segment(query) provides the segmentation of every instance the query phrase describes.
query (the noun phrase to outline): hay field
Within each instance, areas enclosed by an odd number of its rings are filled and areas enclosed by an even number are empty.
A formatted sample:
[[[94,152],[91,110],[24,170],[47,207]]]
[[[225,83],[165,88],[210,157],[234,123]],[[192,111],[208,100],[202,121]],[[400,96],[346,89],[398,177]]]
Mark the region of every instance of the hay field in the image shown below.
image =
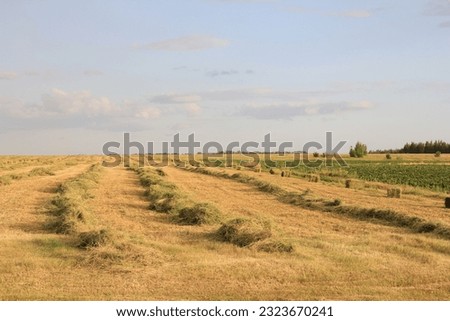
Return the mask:
[[[445,181],[439,186],[413,186],[414,181],[396,184],[388,183],[386,178],[366,180],[358,176],[367,173],[340,169],[319,168],[313,171],[284,169],[281,163],[272,168],[262,166],[260,172],[234,163],[227,167],[211,168],[173,165],[161,168],[149,166],[138,168],[136,156],[128,167],[122,166],[111,168],[99,166],[105,158],[93,156],[0,156],[0,300],[450,300],[450,210],[443,205],[447,194]],[[448,154],[436,159],[431,156],[404,155],[390,162],[396,166],[441,166],[444,174],[450,163]],[[382,155],[370,155],[363,160],[348,160],[350,166],[389,166]],[[401,189],[400,198],[387,196],[387,189]],[[290,174],[281,176],[283,169]],[[416,181],[426,180],[419,175]]]

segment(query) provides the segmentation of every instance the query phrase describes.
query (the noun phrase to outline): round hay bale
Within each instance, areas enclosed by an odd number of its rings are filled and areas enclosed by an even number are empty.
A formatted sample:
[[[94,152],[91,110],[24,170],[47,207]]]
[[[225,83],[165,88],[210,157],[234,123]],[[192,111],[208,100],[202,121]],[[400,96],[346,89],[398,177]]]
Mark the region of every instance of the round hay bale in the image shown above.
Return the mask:
[[[445,206],[446,208],[450,208],[450,197],[447,197],[445,200]]]
[[[402,190],[399,188],[389,188],[387,191],[387,197],[390,198],[401,198],[401,196]]]
[[[180,223],[188,225],[197,225],[210,224],[218,222],[220,218],[220,211],[214,206],[208,203],[198,203],[191,207],[186,207],[180,210],[178,217]]]
[[[351,179],[347,179],[345,182],[345,187],[347,188],[351,188],[352,186],[352,180]]]
[[[234,244],[240,247],[245,247],[250,245],[253,243],[269,238],[271,235],[271,228],[269,223],[259,220],[252,220],[241,218],[237,218],[222,224],[222,225],[217,232],[217,235],[220,240]]]

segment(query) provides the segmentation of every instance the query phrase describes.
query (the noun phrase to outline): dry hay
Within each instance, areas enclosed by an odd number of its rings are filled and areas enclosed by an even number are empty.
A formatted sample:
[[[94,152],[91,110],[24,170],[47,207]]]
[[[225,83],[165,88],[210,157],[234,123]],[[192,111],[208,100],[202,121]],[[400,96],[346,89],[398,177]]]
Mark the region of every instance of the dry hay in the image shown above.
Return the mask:
[[[387,197],[392,198],[401,198],[401,196],[402,190],[399,188],[391,188],[387,189]]]
[[[178,216],[178,222],[182,224],[191,225],[197,225],[210,224],[217,223],[220,218],[220,211],[214,206],[208,203],[198,203],[193,206],[189,207],[185,207],[180,210]]]
[[[217,234],[218,238],[222,241],[231,243],[241,247],[245,247],[250,245],[256,242],[264,240],[268,238],[272,235],[271,231],[271,227],[269,223],[264,221],[258,220],[253,220],[241,218],[236,218],[225,223],[218,229]]]

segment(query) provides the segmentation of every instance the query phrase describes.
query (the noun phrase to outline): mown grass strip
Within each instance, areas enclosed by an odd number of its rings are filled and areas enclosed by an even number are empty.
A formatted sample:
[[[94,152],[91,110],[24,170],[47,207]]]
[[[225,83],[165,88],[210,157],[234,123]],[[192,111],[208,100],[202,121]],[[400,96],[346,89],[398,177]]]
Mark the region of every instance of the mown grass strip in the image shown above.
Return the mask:
[[[185,195],[173,184],[165,180],[166,173],[161,169],[147,168],[129,168],[138,174],[141,183],[146,189],[145,195],[149,198],[150,204],[149,208],[159,212],[171,214],[173,222],[184,225],[209,225],[220,223],[223,216],[220,210],[212,204],[208,203],[197,203],[190,199]],[[214,234],[216,239],[220,241],[230,243],[237,246],[253,248],[259,251],[271,253],[278,252],[289,253],[294,252],[294,247],[290,243],[279,240],[271,240],[272,233],[270,222],[260,219],[236,218],[223,223]],[[269,191],[273,191],[274,186],[260,183],[259,188]]]
[[[146,188],[145,194],[148,198],[150,202],[149,209],[161,213],[171,214],[174,222],[184,225],[196,225],[213,224],[220,221],[221,213],[215,206],[209,203],[197,203],[190,199],[177,188],[177,186],[169,182],[164,178],[165,172],[159,168],[129,168],[137,173],[142,186]]]
[[[92,165],[87,171],[72,179],[60,185],[57,189],[57,194],[51,202],[49,209],[49,213],[52,217],[47,226],[51,231],[60,234],[74,235],[77,240],[76,247],[83,249],[88,249],[103,246],[111,243],[113,238],[109,230],[102,228],[93,228],[93,216],[89,208],[87,207],[86,202],[93,197],[90,190],[97,185],[102,171],[100,165]]]
[[[0,176],[0,186],[3,185],[9,185],[15,180],[20,180],[27,177],[44,176],[52,176],[56,174],[53,171],[48,168],[42,167],[38,167],[33,169],[29,172],[27,173],[13,173]]]
[[[239,173],[231,174],[224,172],[212,171],[206,168],[187,168],[186,170],[207,175],[233,180],[256,187],[259,190],[277,196],[279,201],[289,204],[312,210],[342,215],[356,219],[374,222],[386,225],[405,228],[417,233],[431,233],[446,239],[450,239],[450,227],[414,216],[407,215],[388,209],[364,208],[353,206],[342,205],[341,200],[328,200],[311,197],[308,191],[304,193],[289,192],[280,187],[262,180]]]

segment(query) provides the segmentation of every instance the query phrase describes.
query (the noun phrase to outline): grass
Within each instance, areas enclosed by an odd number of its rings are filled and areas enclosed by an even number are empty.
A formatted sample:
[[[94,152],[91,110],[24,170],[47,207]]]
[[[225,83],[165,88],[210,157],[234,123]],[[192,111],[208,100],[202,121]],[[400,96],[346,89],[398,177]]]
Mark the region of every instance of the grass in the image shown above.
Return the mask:
[[[342,215],[355,219],[370,221],[370,222],[405,228],[417,233],[431,233],[440,237],[450,240],[450,227],[443,224],[430,221],[414,216],[408,215],[391,210],[350,206],[343,205],[340,199],[329,200],[313,197],[307,193],[289,192],[280,187],[260,179],[248,176],[240,173],[232,174],[212,170],[204,168],[195,168],[190,170],[200,173],[217,177],[235,180],[255,187],[260,191],[276,195],[279,201],[311,210]]]
[[[86,166],[77,166],[56,172],[54,176],[31,177],[15,181],[13,186],[1,186],[0,210],[0,299],[5,300],[291,300],[447,300],[450,289],[449,263],[450,245],[448,239],[432,236],[438,234],[414,232],[410,229],[383,223],[383,214],[366,212],[360,219],[333,212],[343,206],[356,208],[355,216],[360,206],[349,200],[367,193],[374,202],[404,204],[404,211],[393,211],[413,216],[415,203],[424,202],[423,211],[438,211],[435,207],[427,208],[429,197],[405,195],[402,199],[386,199],[385,189],[375,190],[344,189],[344,183],[334,186],[263,173],[251,174],[271,185],[261,184],[240,176],[253,184],[239,184],[237,180],[202,175],[173,168],[164,168],[165,176],[155,173],[157,177],[175,185],[186,203],[180,209],[200,203],[215,204],[225,223],[236,217],[252,221],[270,221],[271,236],[242,247],[229,242],[219,241],[217,234],[220,224],[184,225],[170,219],[178,217],[147,210],[149,202],[136,174],[121,168],[104,169],[96,183],[91,181],[87,190],[85,221],[78,224],[79,232],[70,235],[51,233],[43,228],[42,206],[52,197],[58,183],[73,181]],[[279,191],[301,194],[304,202],[330,211],[310,209],[307,205],[293,206],[279,200]],[[78,247],[81,233],[92,232],[95,245],[102,229],[107,229],[110,239],[98,246]],[[447,212],[442,197],[434,201],[443,215]],[[419,229],[424,231],[439,230],[440,225],[424,224]],[[343,199],[340,205],[327,204],[337,198]],[[243,166],[239,172],[229,169],[229,173],[246,173]],[[64,183],[57,193],[67,190]],[[424,216],[425,221],[435,222]]]

